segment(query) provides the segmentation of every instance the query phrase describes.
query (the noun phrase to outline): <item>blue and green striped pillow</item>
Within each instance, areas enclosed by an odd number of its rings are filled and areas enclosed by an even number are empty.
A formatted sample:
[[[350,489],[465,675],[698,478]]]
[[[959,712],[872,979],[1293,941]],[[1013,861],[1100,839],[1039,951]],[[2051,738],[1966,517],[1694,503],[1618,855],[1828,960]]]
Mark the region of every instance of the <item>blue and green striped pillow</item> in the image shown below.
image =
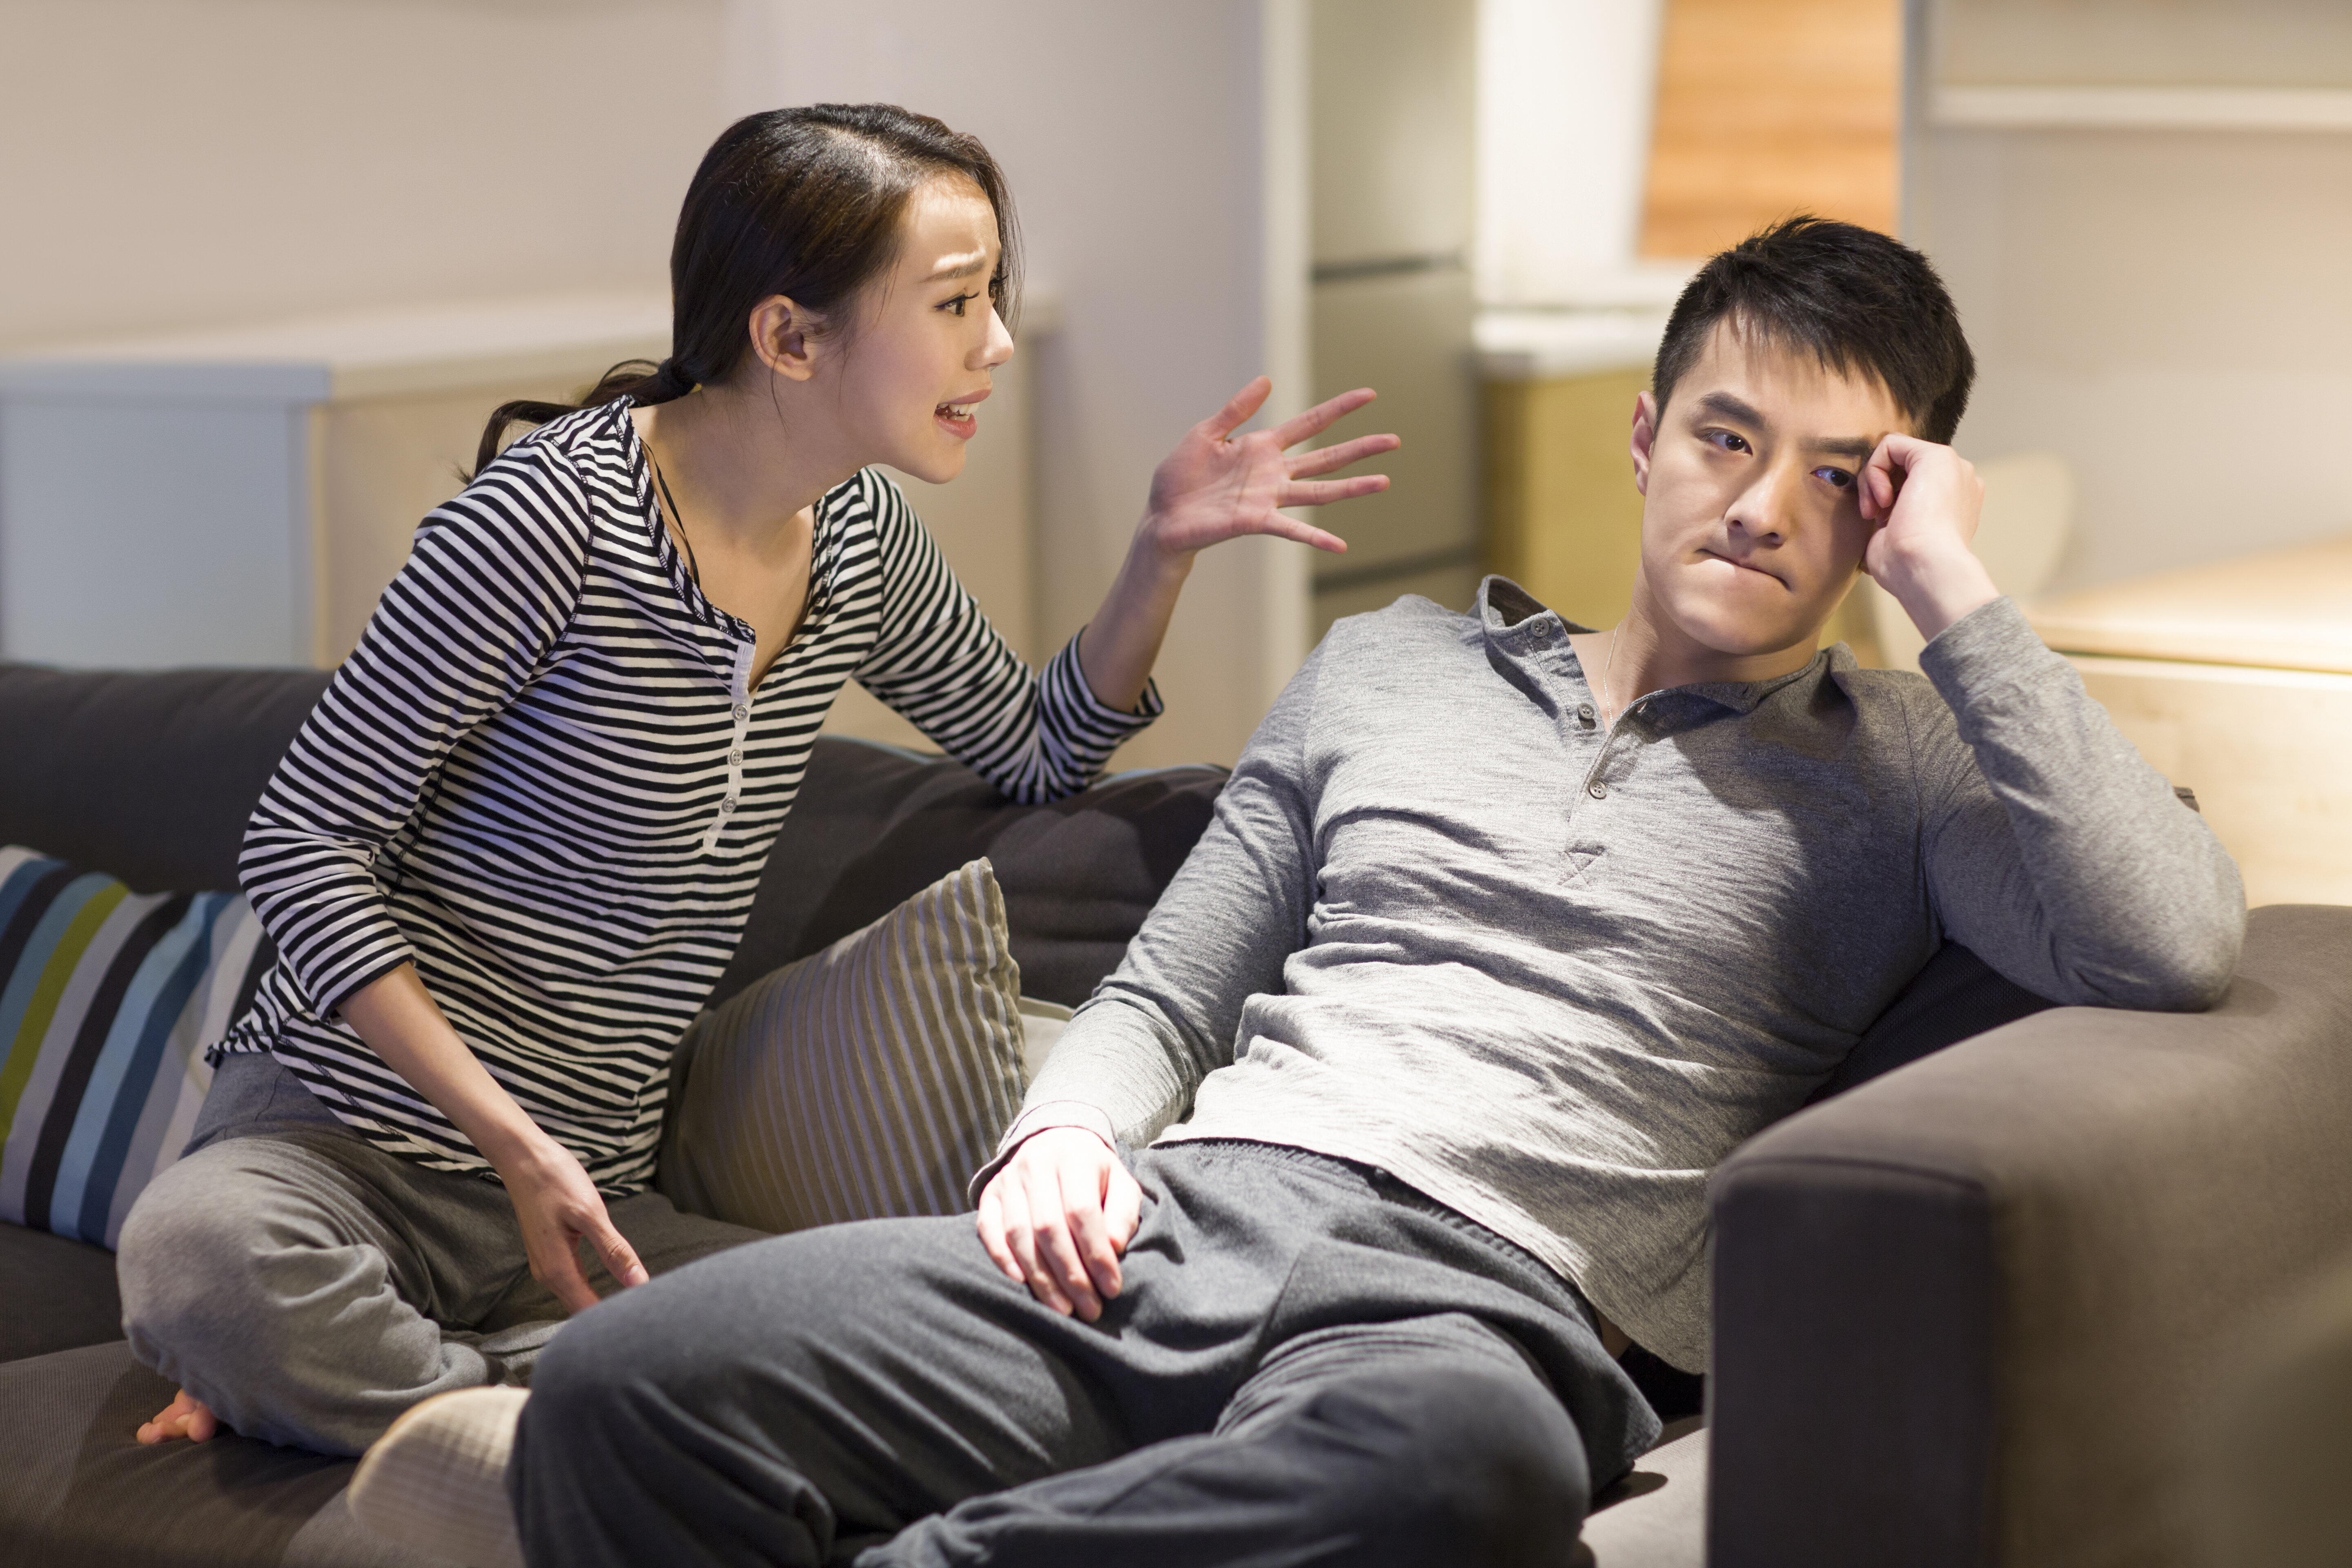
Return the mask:
[[[211,1079],[202,1050],[240,1015],[275,953],[244,898],[226,892],[136,895],[116,879],[13,847],[0,849],[0,1219],[112,1247],[137,1193],[180,1153]]]

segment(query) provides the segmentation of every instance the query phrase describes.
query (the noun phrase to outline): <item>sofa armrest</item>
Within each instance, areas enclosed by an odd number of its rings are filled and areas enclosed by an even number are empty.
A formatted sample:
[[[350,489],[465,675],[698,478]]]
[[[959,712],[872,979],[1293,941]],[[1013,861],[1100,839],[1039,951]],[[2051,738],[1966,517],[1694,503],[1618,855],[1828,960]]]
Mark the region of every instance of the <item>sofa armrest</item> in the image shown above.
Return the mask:
[[[2176,1563],[2191,1550],[2191,1472],[2211,1369],[2231,1339],[2352,1246],[2352,907],[2275,906],[2253,911],[2239,977],[2219,1007],[2193,1016],[2062,1007],[2000,1027],[1790,1118],[1727,1160],[1712,1187],[1714,1335],[1709,1562],[1717,1568],[1799,1563],[1817,1565]]]

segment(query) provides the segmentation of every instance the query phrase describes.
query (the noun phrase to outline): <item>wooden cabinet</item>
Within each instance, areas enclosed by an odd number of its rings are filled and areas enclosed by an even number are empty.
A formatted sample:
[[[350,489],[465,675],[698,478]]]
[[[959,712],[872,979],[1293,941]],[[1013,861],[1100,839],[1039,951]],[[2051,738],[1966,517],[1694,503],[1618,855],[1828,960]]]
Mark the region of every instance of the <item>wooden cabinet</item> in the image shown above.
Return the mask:
[[[100,668],[338,663],[353,645],[424,514],[458,490],[490,408],[509,398],[570,398],[617,360],[667,353],[669,306],[663,296],[579,295],[378,311],[57,351],[0,362],[0,651],[10,658]]]
[[[571,400],[618,360],[667,354],[670,310],[665,295],[566,295],[372,312],[75,349],[0,362],[0,657],[91,668],[336,664],[352,648],[385,585],[405,560],[419,520],[459,490],[490,409],[509,398]],[[1036,514],[1031,361],[1019,355],[1000,371],[963,475],[950,487],[898,478],[961,579],[1018,651],[1035,659]],[[853,686],[829,719],[830,729],[901,743],[925,743],[912,727]],[[1051,293],[1033,292],[1023,320],[1024,345],[1052,332],[1059,308]]]
[[[2325,543],[2174,573],[2070,595],[2036,607],[2032,619],[2045,641],[2072,658],[2089,689],[2150,763],[2176,783],[2194,788],[2206,816],[2244,871],[2249,902],[2352,902],[2352,534]]]

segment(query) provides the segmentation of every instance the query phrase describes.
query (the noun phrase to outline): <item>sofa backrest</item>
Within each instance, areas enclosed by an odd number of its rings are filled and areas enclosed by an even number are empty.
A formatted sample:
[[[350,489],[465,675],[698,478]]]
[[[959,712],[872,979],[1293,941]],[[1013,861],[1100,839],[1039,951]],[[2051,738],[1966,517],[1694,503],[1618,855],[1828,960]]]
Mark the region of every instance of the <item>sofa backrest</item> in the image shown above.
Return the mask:
[[[741,945],[712,998],[723,1000],[770,970],[845,935],[970,858],[988,855],[1004,894],[1014,953],[1027,994],[1075,1006],[1108,971],[1207,825],[1225,773],[1202,765],[1112,775],[1071,799],[1041,806],[1013,805],[959,763],[866,742],[820,736],[799,798],[771,858]],[[234,889],[237,851],[253,803],[328,679],[314,670],[191,670],[133,674],[68,672],[0,663],[0,843],[24,844],[151,891]],[[1946,947],[1865,1037],[1822,1093],[1832,1093],[2048,1005],[1998,977],[1964,947]]]
[[[138,892],[224,890],[236,889],[236,860],[248,817],[270,773],[328,682],[325,671],[267,669],[195,669],[147,673],[72,672],[0,663],[0,843],[23,845],[123,880]]]
[[[740,948],[714,1000],[878,917],[908,896],[978,855],[992,858],[1027,994],[1076,1005],[1112,965],[1206,825],[1225,775],[1220,768],[1189,767],[1114,775],[1072,799],[1041,806],[1013,805],[960,763],[889,748],[821,735],[796,805],[772,857]],[[268,778],[326,685],[325,672],[282,669],[93,673],[0,664],[0,843],[23,844],[150,891],[232,889],[246,823]]]

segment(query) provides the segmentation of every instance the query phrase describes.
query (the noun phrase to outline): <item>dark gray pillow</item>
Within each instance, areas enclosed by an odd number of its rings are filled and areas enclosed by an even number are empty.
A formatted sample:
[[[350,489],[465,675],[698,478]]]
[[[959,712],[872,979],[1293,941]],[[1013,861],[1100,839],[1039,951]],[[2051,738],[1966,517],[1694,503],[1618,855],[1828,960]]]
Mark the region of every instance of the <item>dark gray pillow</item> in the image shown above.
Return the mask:
[[[972,859],[989,858],[1002,889],[1024,994],[1073,1007],[1108,973],[1206,826],[1226,774],[1221,768],[1189,766],[1114,774],[1076,796],[1045,805],[1015,805],[961,764],[890,747],[820,736],[800,797],[772,851],[744,938],[711,1001],[717,1006],[772,969],[812,952],[881,917],[913,894]]]
[[[79,672],[0,663],[0,842],[33,847],[53,857],[118,878],[138,892],[230,890],[237,888],[236,862],[248,818],[269,776],[326,686],[328,672],[304,669],[192,669],[143,673]]]
[[[1955,942],[1943,946],[1859,1041],[1835,1072],[1811,1098],[1816,1102],[1965,1039],[2056,1005],[2010,982],[1990,968],[1972,950]]]

